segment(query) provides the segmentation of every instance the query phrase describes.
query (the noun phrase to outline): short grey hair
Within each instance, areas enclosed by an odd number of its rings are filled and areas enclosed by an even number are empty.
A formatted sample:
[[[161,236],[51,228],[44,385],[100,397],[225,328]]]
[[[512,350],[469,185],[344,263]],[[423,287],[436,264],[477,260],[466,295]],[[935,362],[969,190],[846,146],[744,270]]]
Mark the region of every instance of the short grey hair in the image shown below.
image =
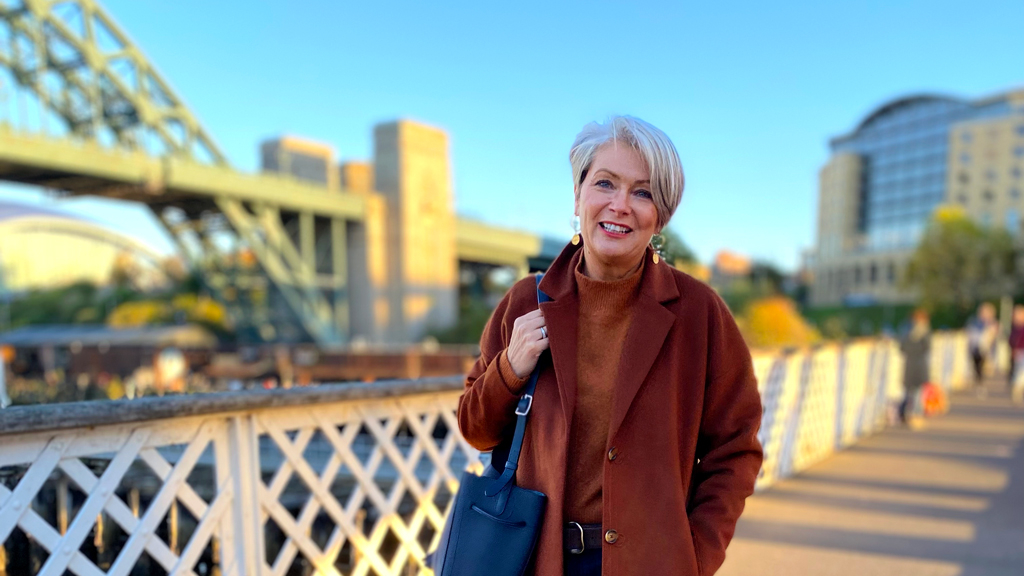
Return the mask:
[[[650,173],[652,194],[658,214],[659,228],[663,228],[669,221],[680,203],[684,186],[684,175],[677,150],[667,135],[656,127],[638,118],[627,116],[613,116],[604,123],[591,122],[585,126],[577,136],[570,152],[575,197],[578,201],[582,184],[599,149],[609,142],[620,142],[633,148],[643,159]]]

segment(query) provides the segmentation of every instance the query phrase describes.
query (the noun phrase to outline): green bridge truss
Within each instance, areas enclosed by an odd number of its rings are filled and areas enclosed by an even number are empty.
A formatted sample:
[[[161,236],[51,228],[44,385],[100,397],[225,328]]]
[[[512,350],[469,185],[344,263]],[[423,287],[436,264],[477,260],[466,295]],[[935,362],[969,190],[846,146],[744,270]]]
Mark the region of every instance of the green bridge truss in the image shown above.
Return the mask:
[[[41,186],[69,195],[89,195],[138,201],[150,206],[193,266],[202,271],[207,286],[227,307],[242,334],[251,341],[314,341],[324,346],[343,344],[348,334],[347,259],[349,243],[359,243],[366,206],[361,196],[306,184],[285,176],[242,174],[231,169],[212,138],[139,49],[94,0],[26,0],[0,3],[0,179]]]

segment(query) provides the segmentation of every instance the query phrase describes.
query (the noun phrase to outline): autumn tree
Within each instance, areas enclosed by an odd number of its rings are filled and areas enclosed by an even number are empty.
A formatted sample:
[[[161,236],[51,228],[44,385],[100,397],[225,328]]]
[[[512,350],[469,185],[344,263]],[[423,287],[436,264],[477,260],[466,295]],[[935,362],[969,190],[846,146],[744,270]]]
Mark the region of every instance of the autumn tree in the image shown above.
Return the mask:
[[[963,309],[973,307],[979,300],[994,299],[1013,292],[1015,287],[1015,252],[1013,238],[1005,229],[982,226],[972,220],[959,207],[942,207],[935,212],[910,260],[904,286],[917,291],[923,305],[930,307],[950,305]]]
[[[737,321],[747,343],[750,347],[786,347],[811,345],[820,340],[821,336],[800,314],[794,302],[784,296],[777,295],[761,298],[750,303]]]

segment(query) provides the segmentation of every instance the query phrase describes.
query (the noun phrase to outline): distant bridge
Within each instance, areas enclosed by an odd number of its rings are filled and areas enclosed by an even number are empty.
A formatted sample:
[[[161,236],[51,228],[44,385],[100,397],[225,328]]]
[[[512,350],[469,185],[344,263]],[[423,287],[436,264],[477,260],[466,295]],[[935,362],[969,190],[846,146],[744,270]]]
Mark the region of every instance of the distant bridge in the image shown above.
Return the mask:
[[[94,0],[26,0],[0,7],[0,105],[11,109],[0,113],[0,179],[44,187],[64,194],[103,196],[147,204],[164,225],[189,263],[203,272],[207,286],[228,309],[243,337],[255,341],[314,341],[325,346],[341,345],[356,336],[372,341],[412,341],[427,328],[448,325],[457,314],[458,261],[512,267],[519,274],[546,266],[557,252],[537,236],[456,218],[452,212],[446,137],[441,133],[439,148],[423,158],[413,145],[438,139],[430,129],[402,121],[392,125],[390,160],[375,167],[380,191],[359,192],[309,183],[286,175],[241,173],[231,168],[216,143],[138,48]],[[422,242],[421,216],[453,223],[454,232],[428,247]],[[428,188],[403,176],[408,164],[435,180]],[[417,268],[415,264],[432,258],[450,261]]]

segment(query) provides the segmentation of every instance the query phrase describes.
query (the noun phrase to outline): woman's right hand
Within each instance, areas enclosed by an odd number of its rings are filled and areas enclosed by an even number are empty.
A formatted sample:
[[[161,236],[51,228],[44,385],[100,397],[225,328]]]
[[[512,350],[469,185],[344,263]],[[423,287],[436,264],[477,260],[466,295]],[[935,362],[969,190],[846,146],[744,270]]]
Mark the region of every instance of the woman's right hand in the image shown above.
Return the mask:
[[[532,372],[536,366],[540,356],[549,346],[549,340],[546,334],[546,327],[542,312],[538,309],[517,318],[514,322],[510,343],[507,349],[507,358],[513,370],[519,378],[524,378]]]

